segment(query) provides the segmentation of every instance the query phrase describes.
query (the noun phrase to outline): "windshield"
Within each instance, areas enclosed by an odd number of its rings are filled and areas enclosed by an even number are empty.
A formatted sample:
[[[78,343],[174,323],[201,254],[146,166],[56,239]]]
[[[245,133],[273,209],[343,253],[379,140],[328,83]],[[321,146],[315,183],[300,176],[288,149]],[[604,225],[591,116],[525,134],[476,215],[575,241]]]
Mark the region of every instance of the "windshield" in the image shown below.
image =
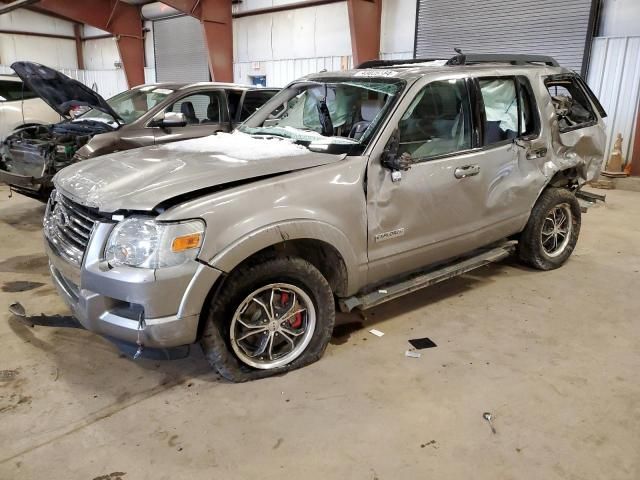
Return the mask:
[[[284,89],[238,128],[241,132],[253,135],[267,135],[278,136],[304,142],[363,144],[367,142],[388,111],[391,104],[405,85],[404,81],[396,79],[370,78],[344,78],[339,78],[295,83]]]
[[[107,100],[110,107],[123,119],[126,124],[130,123],[138,119],[153,107],[164,100],[174,90],[158,87],[148,86],[126,91],[114,96]],[[108,114],[96,109],[90,109],[75,120],[97,120],[111,123],[115,120]]]

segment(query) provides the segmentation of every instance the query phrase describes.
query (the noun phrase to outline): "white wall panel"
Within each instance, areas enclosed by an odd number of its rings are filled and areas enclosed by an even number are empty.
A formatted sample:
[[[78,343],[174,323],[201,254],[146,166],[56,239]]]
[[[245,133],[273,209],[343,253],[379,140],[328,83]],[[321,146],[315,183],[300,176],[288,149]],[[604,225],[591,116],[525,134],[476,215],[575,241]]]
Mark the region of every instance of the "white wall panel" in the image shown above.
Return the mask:
[[[77,61],[75,41],[62,39],[20,35],[0,34],[0,63],[8,65],[16,61],[21,61],[25,60],[39,63],[56,68],[77,68]]]
[[[607,158],[618,133],[622,134],[623,138],[622,159],[628,159],[633,143],[633,132],[639,106],[640,96],[640,35],[632,37],[600,37],[594,39],[588,77],[588,83],[601,102],[608,114],[606,121],[607,125]]]
[[[120,57],[117,45],[116,39],[112,37],[93,40],[85,40],[83,47],[83,53],[85,69],[92,70],[115,69],[115,62],[120,62]]]
[[[292,81],[305,75],[318,72],[322,70],[333,71],[338,71],[344,68],[352,68],[352,60],[351,56],[329,56],[327,57],[303,58],[295,59],[273,60],[262,62],[240,62],[234,64],[234,82],[245,84],[251,84],[251,76],[258,75],[266,75],[267,79],[267,86],[272,87],[283,87]]]
[[[0,15],[0,29],[11,30],[27,31],[42,33],[73,36],[74,32],[73,23],[54,17],[37,13],[24,9],[18,9],[6,14]]]
[[[616,36],[636,36],[640,35],[640,0],[604,0],[602,9],[600,35],[609,37]]]
[[[416,0],[383,0],[382,7],[381,30],[381,45],[380,47],[382,58],[413,58],[415,35]],[[392,57],[397,54],[401,54],[401,57]],[[409,57],[405,56],[409,51]]]

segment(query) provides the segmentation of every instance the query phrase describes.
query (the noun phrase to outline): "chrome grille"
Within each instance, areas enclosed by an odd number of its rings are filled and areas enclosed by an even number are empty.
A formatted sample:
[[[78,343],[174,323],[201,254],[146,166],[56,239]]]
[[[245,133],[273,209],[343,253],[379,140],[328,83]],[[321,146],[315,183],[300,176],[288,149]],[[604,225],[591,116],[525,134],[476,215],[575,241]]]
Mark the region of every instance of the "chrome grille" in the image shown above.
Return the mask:
[[[98,215],[90,209],[74,202],[58,193],[54,189],[48,202],[44,220],[44,229],[45,235],[60,255],[75,265],[80,266],[89,242],[94,225],[98,219]]]

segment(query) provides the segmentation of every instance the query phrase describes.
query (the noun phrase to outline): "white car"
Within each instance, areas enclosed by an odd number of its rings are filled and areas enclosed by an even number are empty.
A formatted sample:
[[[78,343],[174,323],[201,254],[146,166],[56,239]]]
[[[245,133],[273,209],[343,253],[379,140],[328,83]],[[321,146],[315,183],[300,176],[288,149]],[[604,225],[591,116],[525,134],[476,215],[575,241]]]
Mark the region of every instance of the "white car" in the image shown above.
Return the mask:
[[[24,126],[56,123],[61,121],[61,117],[48,105],[44,101],[23,85],[22,81],[16,76],[12,75],[0,75],[0,141],[4,140],[13,131]]]

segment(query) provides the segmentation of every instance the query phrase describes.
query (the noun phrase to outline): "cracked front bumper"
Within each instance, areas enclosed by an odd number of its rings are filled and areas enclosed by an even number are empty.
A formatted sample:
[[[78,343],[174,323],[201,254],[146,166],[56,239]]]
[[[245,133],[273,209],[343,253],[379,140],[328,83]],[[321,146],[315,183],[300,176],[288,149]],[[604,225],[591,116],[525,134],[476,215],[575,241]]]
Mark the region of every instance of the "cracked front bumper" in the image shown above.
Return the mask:
[[[51,274],[56,288],[77,319],[86,329],[127,342],[133,343],[137,342],[139,318],[143,314],[145,326],[139,334],[143,345],[156,348],[167,348],[190,344],[196,340],[200,315],[208,293],[221,274],[218,270],[196,261],[191,261],[179,266],[156,270],[127,267],[110,268],[100,257],[104,245],[113,225],[105,223],[97,223],[94,229],[80,269],[65,259],[45,235],[45,247],[49,260]]]

